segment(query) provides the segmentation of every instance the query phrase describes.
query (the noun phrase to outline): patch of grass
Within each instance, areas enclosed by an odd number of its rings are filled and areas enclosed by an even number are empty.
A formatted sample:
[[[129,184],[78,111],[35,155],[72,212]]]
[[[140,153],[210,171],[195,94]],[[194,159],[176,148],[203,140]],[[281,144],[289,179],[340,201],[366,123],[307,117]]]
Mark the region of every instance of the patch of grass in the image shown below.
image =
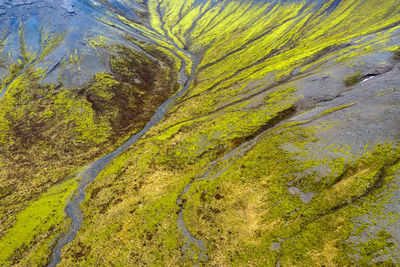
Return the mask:
[[[395,60],[399,60],[400,62],[400,49],[395,50],[393,52],[393,56]]]
[[[361,72],[360,72],[347,76],[344,80],[344,84],[345,82],[346,87],[349,87],[354,85],[360,82],[362,77],[361,74]]]
[[[61,184],[52,187],[45,193],[39,196],[37,200],[31,203],[21,212],[16,217],[16,221],[13,227],[6,231],[0,239],[0,265],[5,266],[10,266],[18,261],[27,250],[30,251],[39,248],[30,255],[31,260],[25,259],[27,263],[35,265],[45,265],[48,259],[51,249],[50,243],[55,241],[48,237],[54,238],[53,234],[59,232],[66,226],[66,222],[64,210],[68,198],[77,187],[77,183],[73,178]],[[36,239],[43,247],[33,243]]]

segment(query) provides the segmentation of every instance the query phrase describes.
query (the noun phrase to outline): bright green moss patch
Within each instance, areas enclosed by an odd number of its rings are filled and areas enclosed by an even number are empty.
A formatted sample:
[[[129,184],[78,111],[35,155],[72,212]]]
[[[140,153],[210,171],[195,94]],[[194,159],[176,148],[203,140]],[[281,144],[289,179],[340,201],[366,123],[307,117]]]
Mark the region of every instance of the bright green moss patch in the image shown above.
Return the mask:
[[[71,124],[77,134],[71,137],[77,140],[75,141],[85,143],[92,142],[98,144],[106,141],[110,134],[111,128],[107,122],[101,122],[96,123],[95,114],[88,101],[81,99],[74,99],[74,96],[69,92],[64,92],[57,94],[54,100],[54,107],[45,114],[46,117],[56,117],[61,119],[66,124]]]
[[[1,89],[3,89],[13,81],[21,71],[22,70],[24,66],[22,62],[20,61],[17,62],[8,66],[8,75],[2,82],[0,86]]]
[[[291,87],[287,88],[281,88],[268,94],[263,98],[238,103],[234,105],[226,107],[221,113],[197,120],[180,126],[180,131],[173,139],[185,139],[178,145],[172,146],[159,156],[158,161],[172,167],[187,163],[193,164],[197,161],[199,157],[205,157],[209,152],[211,157],[222,154],[238,145],[245,140],[270,127],[289,116],[293,113],[295,109],[293,104],[296,99],[293,95],[296,90]],[[256,106],[250,109],[249,106]]]
[[[54,238],[54,235],[45,232],[57,230],[59,231],[66,225],[64,209],[68,199],[77,186],[75,179],[71,179],[61,184],[53,187],[43,194],[35,201],[31,203],[21,212],[16,217],[16,221],[13,227],[6,231],[0,240],[0,264],[4,266],[8,266],[18,261],[26,249],[32,247],[32,242],[44,243],[43,247],[28,257],[34,258],[31,264],[38,265],[42,265],[47,262],[50,252],[52,242],[55,242],[48,237]]]
[[[356,104],[358,102],[352,102],[352,103],[341,105],[335,107],[324,111],[318,114],[314,119],[316,119],[332,113],[337,111],[340,110],[350,107]]]

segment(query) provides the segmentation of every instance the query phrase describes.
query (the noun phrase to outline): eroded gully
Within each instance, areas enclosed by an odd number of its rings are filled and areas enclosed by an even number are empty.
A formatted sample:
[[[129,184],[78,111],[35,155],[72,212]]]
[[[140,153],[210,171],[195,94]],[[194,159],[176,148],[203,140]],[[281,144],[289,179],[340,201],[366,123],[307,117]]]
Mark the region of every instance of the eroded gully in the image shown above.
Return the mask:
[[[170,107],[171,103],[184,94],[189,87],[194,77],[198,62],[195,56],[186,51],[181,50],[179,47],[175,46],[175,48],[185,53],[188,58],[192,60],[192,67],[189,76],[185,74],[186,64],[186,60],[180,57],[181,63],[180,77],[181,83],[181,90],[163,103],[156,111],[142,130],[131,137],[128,141],[109,154],[99,159],[92,163],[83,171],[78,175],[79,181],[78,187],[72,199],[69,200],[66,206],[65,211],[67,215],[71,220],[71,224],[68,231],[57,243],[53,251],[52,260],[48,266],[52,267],[56,266],[61,260],[61,252],[65,245],[66,245],[72,241],[81,227],[84,217],[79,205],[84,201],[86,188],[91,184],[108,163],[135,143],[161,120]]]

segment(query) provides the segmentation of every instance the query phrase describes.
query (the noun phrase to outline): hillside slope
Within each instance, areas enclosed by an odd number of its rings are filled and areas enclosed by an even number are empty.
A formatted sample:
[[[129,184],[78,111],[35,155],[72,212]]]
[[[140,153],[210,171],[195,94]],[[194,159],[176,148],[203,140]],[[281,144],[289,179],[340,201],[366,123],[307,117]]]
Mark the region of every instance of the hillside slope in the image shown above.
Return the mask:
[[[269,0],[162,0],[93,0],[33,1],[0,1],[0,24],[3,32],[0,44],[0,72],[2,97],[0,101],[0,265],[39,266],[127,266],[136,265],[297,266],[400,265],[400,171],[400,106],[400,2],[396,0],[382,1],[338,0],[275,1]]]

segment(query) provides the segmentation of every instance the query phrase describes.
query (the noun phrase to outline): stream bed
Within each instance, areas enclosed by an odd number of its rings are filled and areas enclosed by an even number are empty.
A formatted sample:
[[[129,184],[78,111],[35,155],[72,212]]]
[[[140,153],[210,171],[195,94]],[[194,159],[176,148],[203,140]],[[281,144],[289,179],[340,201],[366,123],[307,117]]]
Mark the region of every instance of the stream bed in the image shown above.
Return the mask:
[[[64,246],[72,241],[81,227],[84,217],[80,207],[80,205],[85,199],[85,190],[95,179],[108,163],[135,143],[155,125],[160,121],[168,110],[171,103],[184,94],[190,85],[194,77],[195,70],[197,67],[197,61],[193,56],[193,64],[190,75],[188,78],[185,73],[186,63],[183,58],[181,60],[182,64],[181,65],[180,78],[183,88],[177,93],[164,102],[156,111],[141,131],[132,136],[129,140],[112,152],[99,159],[92,163],[78,175],[79,185],[73,198],[69,200],[65,209],[66,214],[71,220],[71,225],[68,231],[57,243],[53,251],[52,260],[48,266],[51,267],[57,266],[61,259],[61,252]]]

